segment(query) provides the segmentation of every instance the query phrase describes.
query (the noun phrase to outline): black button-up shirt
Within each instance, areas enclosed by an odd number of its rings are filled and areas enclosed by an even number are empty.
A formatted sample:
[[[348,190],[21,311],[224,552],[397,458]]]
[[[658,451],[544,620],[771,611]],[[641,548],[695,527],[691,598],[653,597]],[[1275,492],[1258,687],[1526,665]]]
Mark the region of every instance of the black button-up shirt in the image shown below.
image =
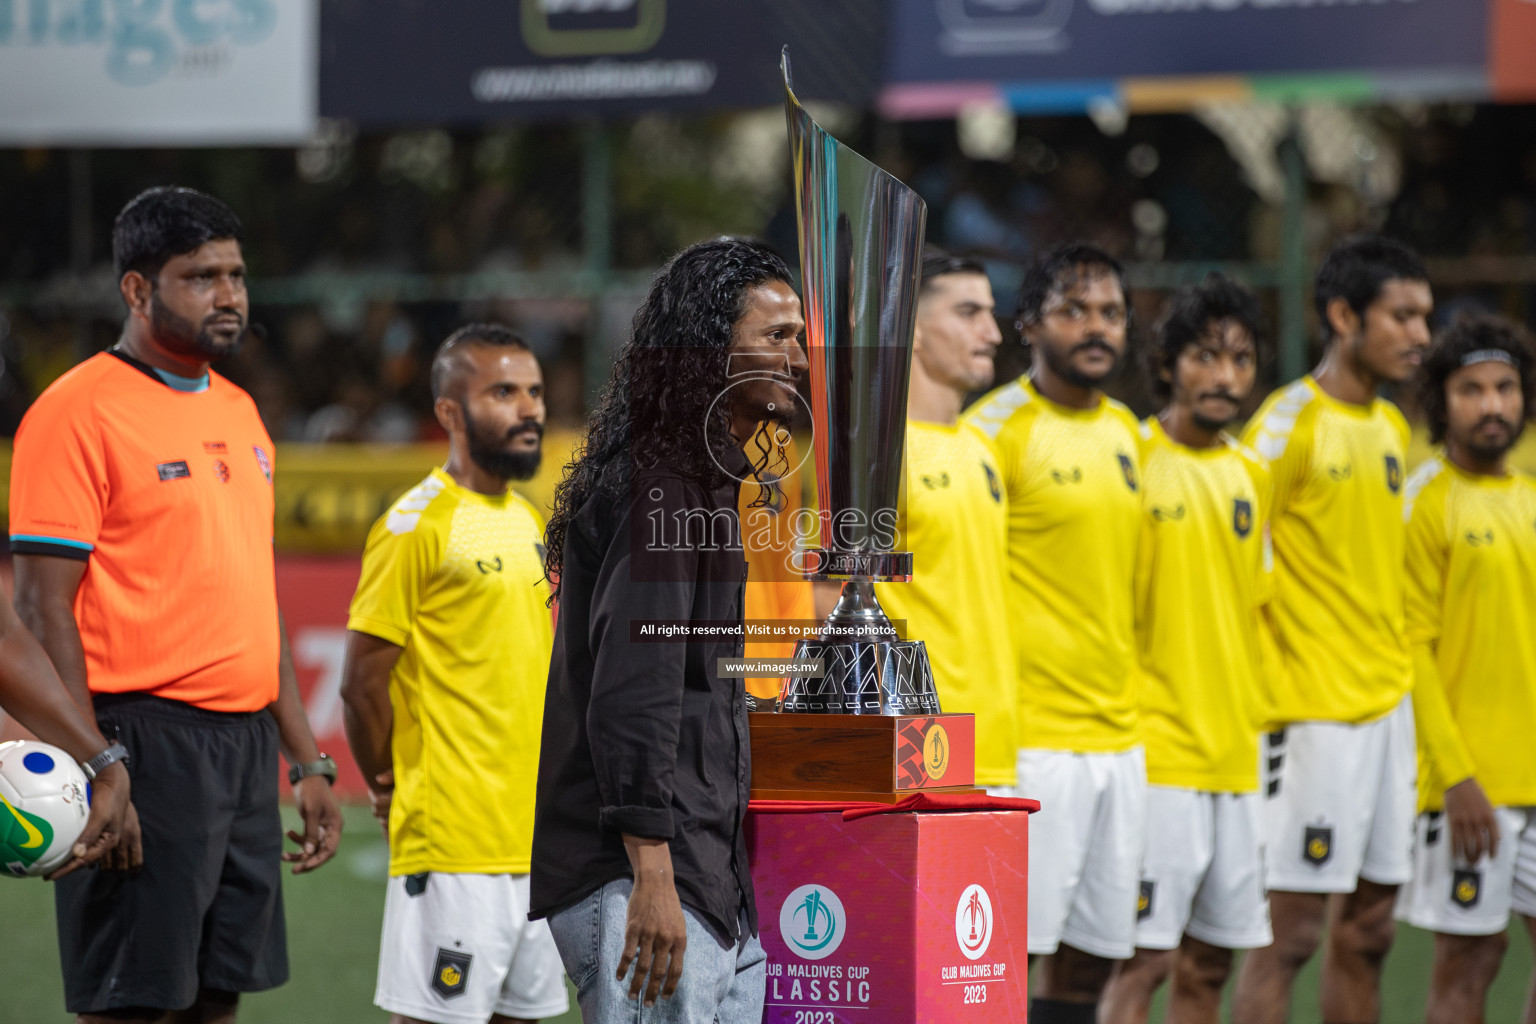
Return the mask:
[[[649,622],[742,623],[746,564],[741,546],[736,479],[714,488],[664,469],[637,470],[629,506],[595,497],[578,510],[565,539],[559,612],[547,689],[537,790],[531,873],[531,916],[542,917],[578,902],[609,881],[633,874],[620,834],[668,840],[679,899],[700,914],[721,939],[738,939],[742,909],[756,935],[757,919],[742,827],[748,800],[750,757],[743,678],[719,678],[715,659],[743,656],[740,634],[655,643],[640,632]],[[724,465],[737,476],[746,477],[747,461],[739,451]]]

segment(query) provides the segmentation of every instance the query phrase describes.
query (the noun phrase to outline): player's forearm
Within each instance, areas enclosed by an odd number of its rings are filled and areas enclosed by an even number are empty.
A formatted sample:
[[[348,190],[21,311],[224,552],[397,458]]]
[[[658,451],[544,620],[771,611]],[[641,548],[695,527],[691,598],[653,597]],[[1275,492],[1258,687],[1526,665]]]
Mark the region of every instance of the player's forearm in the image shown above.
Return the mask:
[[[0,705],[25,728],[43,741],[58,746],[78,761],[87,761],[106,748],[107,742],[94,723],[74,701],[59,680],[43,649],[13,617],[0,640]]]
[[[403,648],[380,638],[354,630],[349,635],[341,687],[345,731],[352,754],[370,788],[377,788],[379,775],[392,769],[392,737],[393,711],[389,693],[389,680]]]
[[[348,744],[354,760],[370,788],[379,789],[378,776],[392,770],[391,736],[392,716],[387,701],[381,710],[374,701],[344,703],[343,718]]]
[[[303,764],[319,759],[320,753],[308,722],[293,667],[286,629],[279,618],[280,634],[279,689],[278,698],[267,708],[278,726],[280,747],[284,756],[290,764]]]
[[[73,591],[56,593],[21,568],[19,557],[17,563],[15,608],[20,620],[36,639],[71,697],[77,705],[91,715],[93,706],[88,686],[83,645],[73,611]]]

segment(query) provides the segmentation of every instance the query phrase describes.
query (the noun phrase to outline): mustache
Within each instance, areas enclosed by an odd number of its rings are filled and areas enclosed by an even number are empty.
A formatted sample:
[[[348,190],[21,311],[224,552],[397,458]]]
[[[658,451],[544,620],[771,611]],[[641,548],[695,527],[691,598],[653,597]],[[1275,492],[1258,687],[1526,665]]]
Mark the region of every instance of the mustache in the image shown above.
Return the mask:
[[[1517,425],[1499,416],[1488,416],[1481,419],[1474,430],[1480,430],[1486,426],[1495,425],[1501,426],[1508,430],[1514,430]]]
[[[245,317],[236,309],[219,309],[204,319],[203,324],[205,328],[213,325],[215,321],[234,319],[242,330],[246,329],[247,325]],[[266,331],[259,332],[264,336]]]
[[[1096,350],[1101,351],[1113,358],[1118,358],[1118,353],[1108,343],[1106,339],[1095,335],[1072,347],[1067,355],[1074,356],[1080,353]]]
[[[1200,395],[1197,400],[1203,401],[1209,399],[1222,399],[1230,402],[1235,405],[1240,404],[1239,399],[1228,391],[1222,390],[1208,392]]]
[[[508,430],[505,438],[509,440],[527,431],[533,430],[541,440],[545,432],[544,425],[535,420],[525,420]]]

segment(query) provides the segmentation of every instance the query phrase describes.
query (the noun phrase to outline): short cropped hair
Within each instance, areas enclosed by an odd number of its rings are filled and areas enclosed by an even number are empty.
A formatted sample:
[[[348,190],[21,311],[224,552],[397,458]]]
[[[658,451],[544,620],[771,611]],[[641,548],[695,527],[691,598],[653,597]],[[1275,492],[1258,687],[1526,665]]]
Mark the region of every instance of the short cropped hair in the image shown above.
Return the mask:
[[[113,252],[115,269],[119,279],[129,271],[136,271],[153,282],[169,259],[190,253],[209,241],[227,239],[240,241],[244,230],[239,219],[229,207],[218,199],[190,188],[163,186],[146,190],[130,201],[117,216],[113,231]]]
[[[1121,288],[1122,294],[1126,292],[1124,269],[1120,262],[1097,247],[1079,241],[1061,245],[1051,250],[1027,269],[1020,287],[1017,318],[1027,324],[1038,321],[1045,302],[1052,291],[1067,284],[1069,275],[1079,268],[1088,269],[1093,275],[1104,274],[1113,276]]]
[[[1171,295],[1154,329],[1154,343],[1146,349],[1145,362],[1152,392],[1159,401],[1166,402],[1172,397],[1172,381],[1164,378],[1164,370],[1171,377],[1178,360],[1186,346],[1203,338],[1213,325],[1230,321],[1244,329],[1252,339],[1256,349],[1260,342],[1259,320],[1260,312],[1257,298],[1249,289],[1223,274],[1213,271],[1201,283],[1182,286]]]
[[[1536,345],[1526,330],[1499,316],[1465,314],[1438,334],[1424,357],[1419,378],[1419,400],[1429,427],[1431,444],[1440,444],[1444,439],[1448,423],[1446,385],[1451,375],[1462,366],[1468,356],[1483,351],[1498,351],[1508,355],[1520,379],[1526,419],[1531,419],[1536,413]]]
[[[1327,308],[1332,299],[1343,298],[1358,317],[1363,318],[1368,307],[1379,298],[1384,284],[1391,280],[1428,281],[1428,272],[1422,260],[1414,250],[1397,240],[1375,234],[1357,234],[1344,238],[1332,248],[1318,268],[1314,288],[1314,301],[1323,341],[1332,341],[1332,328],[1328,320]]]
[[[431,374],[433,400],[445,396],[452,388],[462,366],[459,354],[465,349],[472,346],[516,348],[527,351],[529,347],[521,335],[507,326],[491,323],[472,323],[456,330],[440,344],[434,357]]]
[[[941,276],[956,274],[977,274],[985,276],[986,272],[985,267],[978,261],[970,257],[954,254],[937,246],[929,244],[923,247],[920,286],[920,294],[928,292],[933,282]]]

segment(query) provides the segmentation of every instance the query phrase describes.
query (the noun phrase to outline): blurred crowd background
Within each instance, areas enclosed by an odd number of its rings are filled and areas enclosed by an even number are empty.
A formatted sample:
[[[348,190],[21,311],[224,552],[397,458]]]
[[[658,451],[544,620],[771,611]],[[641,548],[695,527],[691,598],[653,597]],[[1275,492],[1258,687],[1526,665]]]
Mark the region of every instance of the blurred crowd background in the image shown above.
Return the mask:
[[[220,369],[252,393],[277,441],[406,443],[439,439],[424,370],[436,343],[471,318],[504,321],[522,331],[544,363],[552,424],[578,428],[652,272],[678,247],[721,233],[761,235],[798,264],[782,110],[769,108],[714,114],[651,114],[615,121],[361,133],[344,122],[324,121],[311,144],[298,148],[138,149],[0,149],[0,433],[11,434],[31,399],[69,366],[114,342],[123,319],[109,253],[112,216],[138,190],[171,181],[206,190],[228,201],[245,221],[257,335]],[[1440,321],[1469,306],[1495,310],[1530,324],[1536,308],[1536,106],[1402,103],[1357,107],[1317,104],[1288,109],[1214,105],[1194,113],[1027,117],[985,108],[940,121],[887,121],[850,107],[817,105],[825,126],[918,190],[929,205],[929,239],[984,258],[997,291],[1005,338],[999,376],[1020,372],[1024,359],[1012,326],[1013,294],[1024,262],[1058,242],[1084,238],[1128,261],[1139,330],[1148,330],[1167,287],[1223,268],[1261,291],[1269,318],[1268,383],[1306,367],[1315,326],[1304,290],[1317,256],[1338,237],[1359,229],[1388,230],[1430,258]],[[1134,373],[1119,382],[1120,396],[1146,409]]]

